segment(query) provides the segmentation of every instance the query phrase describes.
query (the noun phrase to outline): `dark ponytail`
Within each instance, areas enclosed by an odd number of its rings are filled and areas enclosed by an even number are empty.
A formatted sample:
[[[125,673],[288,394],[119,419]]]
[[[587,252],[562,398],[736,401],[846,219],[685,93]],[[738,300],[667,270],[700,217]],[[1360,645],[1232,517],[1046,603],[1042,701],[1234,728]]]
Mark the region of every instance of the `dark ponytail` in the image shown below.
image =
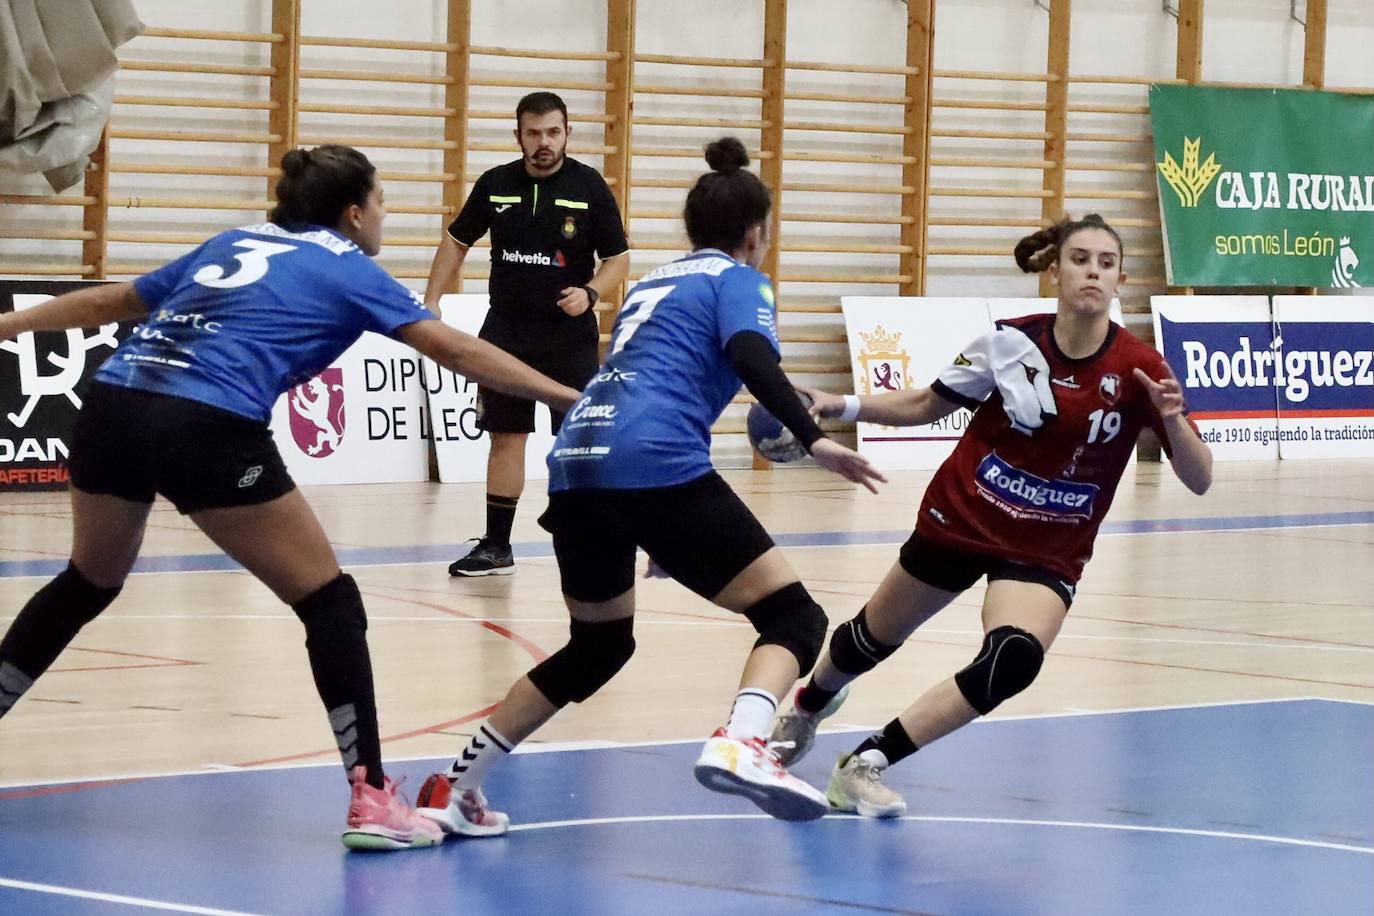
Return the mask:
[[[705,158],[712,171],[699,177],[687,196],[684,212],[686,231],[694,249],[715,248],[730,253],[742,246],[746,234],[751,228],[767,219],[771,208],[771,197],[768,190],[754,173],[744,170],[750,161],[744,146],[736,137],[726,136],[705,146]]]
[[[1119,254],[1124,253],[1120,236],[1099,214],[1091,213],[1076,221],[1067,218],[1060,222],[1023,238],[1015,247],[1013,255],[1018,266],[1026,273],[1042,272],[1058,260],[1060,251],[1072,234],[1085,229],[1101,229],[1110,233],[1117,242]]]
[[[350,147],[339,145],[324,145],[311,150],[296,149],[288,151],[281,160],[282,175],[276,186],[276,205],[270,217],[271,221],[288,230],[298,230],[307,225],[316,225],[332,228],[336,227],[344,211],[351,205],[365,206],[375,182],[375,168],[362,153]]]

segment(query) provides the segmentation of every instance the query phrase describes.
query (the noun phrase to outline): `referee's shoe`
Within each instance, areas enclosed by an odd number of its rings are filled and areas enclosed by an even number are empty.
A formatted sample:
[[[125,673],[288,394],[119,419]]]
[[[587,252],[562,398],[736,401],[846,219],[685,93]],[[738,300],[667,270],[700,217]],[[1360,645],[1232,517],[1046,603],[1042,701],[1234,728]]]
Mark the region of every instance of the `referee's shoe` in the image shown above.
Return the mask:
[[[455,577],[470,577],[496,575],[510,575],[514,573],[514,562],[512,549],[509,544],[499,545],[483,536],[466,556],[452,563],[448,568],[449,575]]]

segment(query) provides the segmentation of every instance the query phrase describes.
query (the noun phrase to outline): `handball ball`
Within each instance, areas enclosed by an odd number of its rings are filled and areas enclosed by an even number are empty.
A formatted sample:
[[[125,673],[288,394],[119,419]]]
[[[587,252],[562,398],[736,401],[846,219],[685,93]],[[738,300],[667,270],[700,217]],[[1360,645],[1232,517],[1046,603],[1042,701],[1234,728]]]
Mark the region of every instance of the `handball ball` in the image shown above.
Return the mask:
[[[756,402],[749,409],[747,419],[747,434],[754,449],[770,461],[781,463],[794,461],[806,456],[807,451],[791,432],[760,404]],[[809,408],[812,402],[808,396],[799,391],[795,392],[803,405]]]

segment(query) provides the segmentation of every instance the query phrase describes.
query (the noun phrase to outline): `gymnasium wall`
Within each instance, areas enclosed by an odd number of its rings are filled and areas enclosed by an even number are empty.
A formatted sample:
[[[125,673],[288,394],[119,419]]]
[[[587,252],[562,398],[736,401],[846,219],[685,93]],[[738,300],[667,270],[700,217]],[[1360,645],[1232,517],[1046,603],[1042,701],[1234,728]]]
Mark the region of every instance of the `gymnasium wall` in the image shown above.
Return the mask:
[[[149,31],[123,48],[109,136],[85,185],[55,196],[39,176],[0,175],[0,275],[127,278],[164,262],[217,231],[264,217],[280,151],[292,146],[344,141],[364,149],[383,173],[390,213],[381,263],[408,284],[421,289],[439,233],[480,171],[514,157],[511,112],[520,94],[553,87],[567,99],[573,119],[573,155],[605,170],[627,213],[635,277],[684,250],[679,212],[686,187],[703,168],[700,146],[727,131],[743,138],[780,201],[776,253],[767,266],[778,282],[787,368],[802,381],[847,389],[849,371],[838,307],[841,295],[1034,296],[1043,279],[1018,273],[1008,254],[1018,237],[1060,213],[1100,212],[1123,231],[1131,280],[1121,295],[1133,328],[1148,323],[1148,296],[1166,291],[1146,102],[1148,83],[1178,79],[1374,90],[1374,6],[1362,0],[1296,3],[1278,0],[967,0],[697,0],[689,5],[671,0],[389,0],[248,0],[234,5],[135,0]],[[743,457],[741,402],[719,424],[719,448],[730,459]],[[463,292],[484,290],[488,256],[483,246],[467,260]]]

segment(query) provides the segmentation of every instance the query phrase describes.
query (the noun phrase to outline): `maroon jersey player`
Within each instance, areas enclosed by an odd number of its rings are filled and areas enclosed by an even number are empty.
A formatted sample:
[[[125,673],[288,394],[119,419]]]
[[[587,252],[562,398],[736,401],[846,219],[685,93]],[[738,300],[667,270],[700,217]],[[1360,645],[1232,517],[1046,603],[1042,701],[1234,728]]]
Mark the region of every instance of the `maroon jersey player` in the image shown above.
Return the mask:
[[[1140,431],[1147,426],[1156,431],[1179,479],[1193,492],[1203,494],[1211,482],[1211,454],[1184,411],[1181,389],[1162,356],[1109,319],[1109,305],[1124,277],[1120,237],[1098,215],[1045,228],[1021,241],[1014,250],[1017,262],[1027,273],[1048,269],[1059,288],[1057,312],[1004,321],[967,347],[928,388],[857,397],[811,392],[818,414],[899,426],[928,424],[964,406],[974,410],[972,423],[927,487],[913,533],[877,591],[855,618],[839,626],[806,686],[797,691],[792,711],[778,719],[771,739],[784,763],[795,762],[811,747],[817,724],[843,702],[849,682],[890,656],[915,629],[983,576],[989,579],[981,615],[985,638],[975,660],[928,691],[889,725],[838,760],[826,792],[833,807],[875,817],[900,815],[907,810],[903,798],[880,781],[884,769],[992,709],[1031,684],[1071,605],[1076,586]]]

